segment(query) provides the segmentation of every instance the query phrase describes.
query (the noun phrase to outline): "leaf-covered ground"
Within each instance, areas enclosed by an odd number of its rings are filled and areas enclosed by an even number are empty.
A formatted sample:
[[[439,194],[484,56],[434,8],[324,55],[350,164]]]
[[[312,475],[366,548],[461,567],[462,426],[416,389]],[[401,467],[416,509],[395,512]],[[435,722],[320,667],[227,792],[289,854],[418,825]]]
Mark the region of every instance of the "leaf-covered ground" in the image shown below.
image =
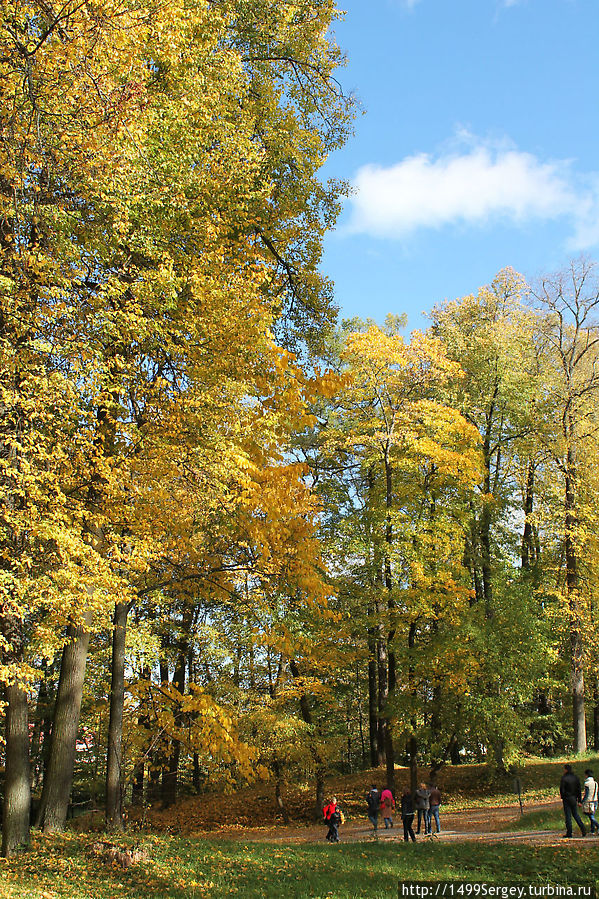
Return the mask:
[[[552,847],[534,847],[509,843],[489,845],[469,842],[454,844],[421,841],[413,845],[400,842],[276,846],[254,842],[194,840],[162,835],[144,837],[141,842],[149,858],[126,870],[99,858],[92,850],[95,837],[86,835],[45,838],[36,837],[34,849],[27,857],[2,863],[0,878],[2,899],[126,899],[195,899],[199,897],[228,897],[303,899],[370,897],[374,899],[396,895],[397,880],[475,880],[552,882],[557,883],[587,882],[599,876],[599,840],[594,844],[583,840]]]
[[[514,792],[514,775],[519,775],[525,808],[559,798],[559,784],[564,760],[529,759],[508,776],[497,776],[484,764],[445,766],[437,777],[443,796],[443,813],[457,814],[452,826],[468,830],[468,820],[472,810],[512,804],[517,801]],[[173,809],[162,810],[158,807],[141,812],[131,812],[131,820],[156,830],[183,835],[229,828],[270,827],[282,823],[275,803],[274,784],[265,782],[227,794],[224,800],[222,791],[217,790],[183,800]],[[337,797],[348,819],[366,821],[365,795],[373,782],[381,786],[384,775],[380,770],[374,769],[327,779],[327,793]],[[302,786],[288,785],[282,792],[291,821],[295,823],[308,823],[313,821],[314,795],[313,783]],[[396,789],[399,794],[409,781],[408,769],[397,766],[396,771]],[[589,765],[599,771],[599,757],[590,755],[575,764],[580,775]],[[423,768],[419,773],[419,779],[428,781],[429,771]],[[81,826],[88,829],[91,823],[83,818]],[[460,825],[459,818],[463,818],[464,827]]]

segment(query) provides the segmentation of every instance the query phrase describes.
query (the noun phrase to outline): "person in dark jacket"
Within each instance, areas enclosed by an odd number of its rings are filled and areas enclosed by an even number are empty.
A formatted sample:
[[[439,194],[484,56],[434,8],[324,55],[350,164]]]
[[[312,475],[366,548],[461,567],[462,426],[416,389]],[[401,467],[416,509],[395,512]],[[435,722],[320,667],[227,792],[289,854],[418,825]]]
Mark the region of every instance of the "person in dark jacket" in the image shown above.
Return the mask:
[[[562,800],[564,812],[566,829],[565,838],[572,838],[572,816],[580,829],[583,837],[586,837],[586,830],[578,812],[577,806],[582,803],[581,786],[580,779],[573,773],[571,764],[564,764],[564,771],[560,783],[560,795]]]
[[[408,842],[410,838],[414,843],[416,839],[412,826],[414,818],[414,803],[409,789],[406,789],[402,795],[401,802],[401,816],[403,824],[404,836],[404,841]]]
[[[381,800],[381,796],[375,784],[372,784],[371,788],[366,797],[368,817],[372,824],[374,833],[376,836],[378,825],[378,814]]]

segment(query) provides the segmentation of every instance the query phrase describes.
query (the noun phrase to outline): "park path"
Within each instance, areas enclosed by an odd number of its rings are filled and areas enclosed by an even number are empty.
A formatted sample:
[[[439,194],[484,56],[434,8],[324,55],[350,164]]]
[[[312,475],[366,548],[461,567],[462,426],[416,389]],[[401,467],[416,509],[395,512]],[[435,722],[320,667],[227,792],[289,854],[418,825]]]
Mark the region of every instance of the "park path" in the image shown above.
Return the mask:
[[[473,809],[457,812],[447,812],[441,816],[442,832],[431,837],[417,836],[417,840],[431,840],[435,842],[461,842],[472,841],[488,843],[499,842],[521,843],[531,845],[555,845],[561,843],[563,831],[530,830],[520,831],[508,831],[501,829],[520,819],[519,805],[510,805]],[[224,826],[214,830],[197,831],[197,835],[203,837],[265,842],[279,844],[323,843],[326,830],[323,825],[305,826],[283,825],[259,827]],[[348,822],[340,828],[342,842],[396,842],[404,839],[401,821],[398,816],[396,826],[388,830],[380,828],[375,839],[371,826],[362,820]],[[561,801],[526,806],[526,812],[561,810]],[[578,844],[599,847],[599,837],[589,836],[585,839],[575,834],[573,838]]]

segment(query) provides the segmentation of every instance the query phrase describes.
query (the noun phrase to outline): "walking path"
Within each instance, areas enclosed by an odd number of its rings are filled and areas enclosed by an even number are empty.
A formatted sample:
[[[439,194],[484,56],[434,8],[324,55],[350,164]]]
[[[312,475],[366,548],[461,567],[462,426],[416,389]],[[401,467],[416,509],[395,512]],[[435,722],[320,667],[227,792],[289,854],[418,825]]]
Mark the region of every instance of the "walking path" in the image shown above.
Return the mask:
[[[563,840],[563,829],[551,831],[543,830],[510,831],[501,829],[520,818],[520,810],[518,805],[464,810],[459,812],[448,812],[441,815],[442,832],[428,837],[417,833],[417,841],[452,842],[476,841],[485,843],[506,842],[540,846],[560,844]],[[197,835],[202,837],[266,842],[279,844],[316,843],[324,842],[326,828],[320,824],[303,827],[278,825],[265,827],[223,827],[215,831],[198,831]],[[363,820],[348,822],[340,827],[341,842],[395,842],[404,840],[400,817],[396,817],[396,826],[387,830],[383,827],[378,830],[377,837],[373,835],[372,827]],[[526,807],[526,812],[561,810],[561,802],[556,801]],[[581,845],[599,847],[599,837],[587,835],[586,839],[575,833],[572,839]]]

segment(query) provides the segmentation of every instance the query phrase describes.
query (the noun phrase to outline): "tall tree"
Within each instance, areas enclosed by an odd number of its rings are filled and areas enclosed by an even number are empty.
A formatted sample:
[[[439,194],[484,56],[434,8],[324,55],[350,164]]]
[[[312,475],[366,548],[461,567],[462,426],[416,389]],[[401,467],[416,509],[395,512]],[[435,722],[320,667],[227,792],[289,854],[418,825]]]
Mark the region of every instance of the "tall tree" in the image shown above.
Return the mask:
[[[562,479],[563,534],[565,565],[564,595],[568,618],[570,668],[575,752],[580,753],[586,751],[585,687],[584,683],[585,651],[583,635],[586,603],[581,576],[582,547],[584,543],[585,515],[581,485],[584,475],[583,470],[596,451],[598,428],[599,376],[596,371],[599,360],[599,283],[596,266],[583,260],[571,263],[568,271],[544,278],[534,293],[540,304],[541,320],[539,324],[538,338],[544,376],[544,391],[539,400],[539,437],[550,452]]]

